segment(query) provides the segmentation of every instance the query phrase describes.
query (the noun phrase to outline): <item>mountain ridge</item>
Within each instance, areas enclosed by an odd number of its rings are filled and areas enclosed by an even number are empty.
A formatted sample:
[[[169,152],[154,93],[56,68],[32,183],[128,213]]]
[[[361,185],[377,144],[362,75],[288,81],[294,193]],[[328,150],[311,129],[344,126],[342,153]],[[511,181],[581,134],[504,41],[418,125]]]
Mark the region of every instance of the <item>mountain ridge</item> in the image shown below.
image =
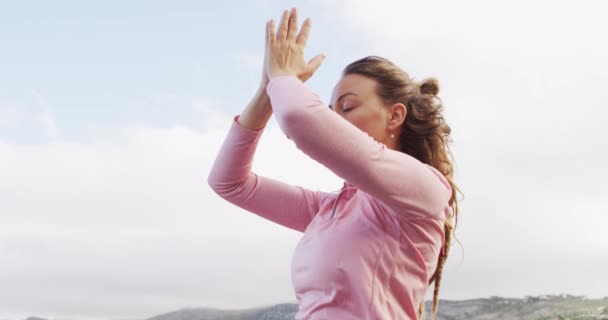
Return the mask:
[[[463,300],[448,300],[440,299],[436,320],[490,320],[497,319],[538,320],[608,320],[608,296],[600,299],[591,299],[584,296],[563,294],[559,295],[550,295],[528,296],[521,298],[507,298],[495,296]],[[164,313],[147,318],[142,320],[293,320],[298,310],[298,305],[294,303],[280,303],[278,304],[242,309],[223,309],[206,307],[196,308],[189,307]],[[425,301],[425,318],[430,320],[431,310],[431,301]],[[45,318],[32,316],[24,320],[46,320]]]

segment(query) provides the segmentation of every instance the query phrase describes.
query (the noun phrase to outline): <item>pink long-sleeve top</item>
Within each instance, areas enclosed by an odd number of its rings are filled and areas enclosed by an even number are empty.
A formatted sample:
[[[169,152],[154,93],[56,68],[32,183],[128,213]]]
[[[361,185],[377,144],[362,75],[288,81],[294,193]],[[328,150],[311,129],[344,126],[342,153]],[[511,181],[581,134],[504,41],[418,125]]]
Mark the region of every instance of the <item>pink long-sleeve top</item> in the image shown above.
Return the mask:
[[[444,239],[443,226],[449,212],[448,201],[451,195],[451,187],[446,179],[439,171],[407,154],[388,148],[331,110],[295,76],[278,76],[271,79],[266,89],[271,101],[273,112],[281,129],[297,148],[345,180],[340,191],[336,193],[308,189],[259,175],[250,171],[256,147],[264,129],[253,130],[243,127],[237,122],[239,115],[234,116],[230,129],[209,174],[208,183],[216,193],[229,202],[271,221],[304,233],[292,256],[291,279],[299,306],[295,319],[319,320],[324,319],[416,319],[417,306],[424,300],[429,280],[435,270]]]

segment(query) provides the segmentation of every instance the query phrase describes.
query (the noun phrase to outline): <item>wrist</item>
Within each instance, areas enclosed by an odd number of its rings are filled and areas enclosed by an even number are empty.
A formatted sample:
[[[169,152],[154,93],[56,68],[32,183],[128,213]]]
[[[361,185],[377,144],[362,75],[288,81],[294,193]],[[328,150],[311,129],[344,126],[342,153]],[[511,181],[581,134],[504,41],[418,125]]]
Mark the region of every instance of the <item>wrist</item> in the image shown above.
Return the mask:
[[[269,82],[269,78],[267,77],[266,77],[260,81],[258,88],[258,91],[261,90],[265,89]]]
[[[255,96],[261,99],[267,97],[267,93],[266,89],[268,85],[269,82],[267,80],[266,82],[260,83],[255,93]]]
[[[286,71],[279,71],[281,72],[276,72],[271,75],[268,76],[270,82],[272,79],[280,77],[297,77],[297,74],[292,72]]]

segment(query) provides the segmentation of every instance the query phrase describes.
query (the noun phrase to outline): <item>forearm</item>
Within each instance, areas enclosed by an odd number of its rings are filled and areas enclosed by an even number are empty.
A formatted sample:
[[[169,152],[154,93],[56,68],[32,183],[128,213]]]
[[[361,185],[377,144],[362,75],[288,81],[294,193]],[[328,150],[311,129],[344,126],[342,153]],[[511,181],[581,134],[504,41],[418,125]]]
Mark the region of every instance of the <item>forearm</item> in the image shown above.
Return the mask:
[[[398,212],[404,212],[410,217],[418,217],[438,219],[445,219],[444,210],[452,194],[450,184],[439,171],[408,154],[391,149],[328,108],[317,95],[292,76],[279,76],[270,79],[267,92],[272,102],[273,112],[279,127],[288,138],[293,141],[298,149],[330,170],[335,174]]]
[[[237,121],[243,127],[253,130],[258,130],[265,127],[272,114],[272,110],[270,100],[266,92],[265,86],[260,86],[254,96],[240,115]]]

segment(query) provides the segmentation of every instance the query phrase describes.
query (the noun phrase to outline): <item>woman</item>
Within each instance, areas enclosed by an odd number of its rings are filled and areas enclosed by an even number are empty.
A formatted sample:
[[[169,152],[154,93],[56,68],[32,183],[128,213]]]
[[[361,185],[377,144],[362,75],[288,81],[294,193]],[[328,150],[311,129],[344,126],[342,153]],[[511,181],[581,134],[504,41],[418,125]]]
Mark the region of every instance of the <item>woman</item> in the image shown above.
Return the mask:
[[[422,319],[424,315],[424,298],[429,285],[434,282],[433,319],[436,312],[441,274],[450,246],[453,219],[458,211],[448,145],[450,129],[443,121],[436,79],[431,79],[418,84],[409,79],[408,75],[385,58],[369,57],[354,62],[347,66],[333,92],[330,105],[326,106],[303,84],[319,66],[324,56],[318,55],[306,64],[303,55],[311,24],[308,18],[298,33],[297,26],[297,13],[294,9],[284,11],[277,32],[271,19],[266,25],[266,48],[263,79],[257,94],[241,114],[234,117],[230,130],[211,169],[208,182],[214,191],[226,200],[269,220],[304,233],[294,252],[292,263],[292,281],[300,308],[294,319]],[[298,148],[345,180],[339,194],[311,190],[251,173],[251,165],[257,144],[270,117],[273,112],[281,129]]]

